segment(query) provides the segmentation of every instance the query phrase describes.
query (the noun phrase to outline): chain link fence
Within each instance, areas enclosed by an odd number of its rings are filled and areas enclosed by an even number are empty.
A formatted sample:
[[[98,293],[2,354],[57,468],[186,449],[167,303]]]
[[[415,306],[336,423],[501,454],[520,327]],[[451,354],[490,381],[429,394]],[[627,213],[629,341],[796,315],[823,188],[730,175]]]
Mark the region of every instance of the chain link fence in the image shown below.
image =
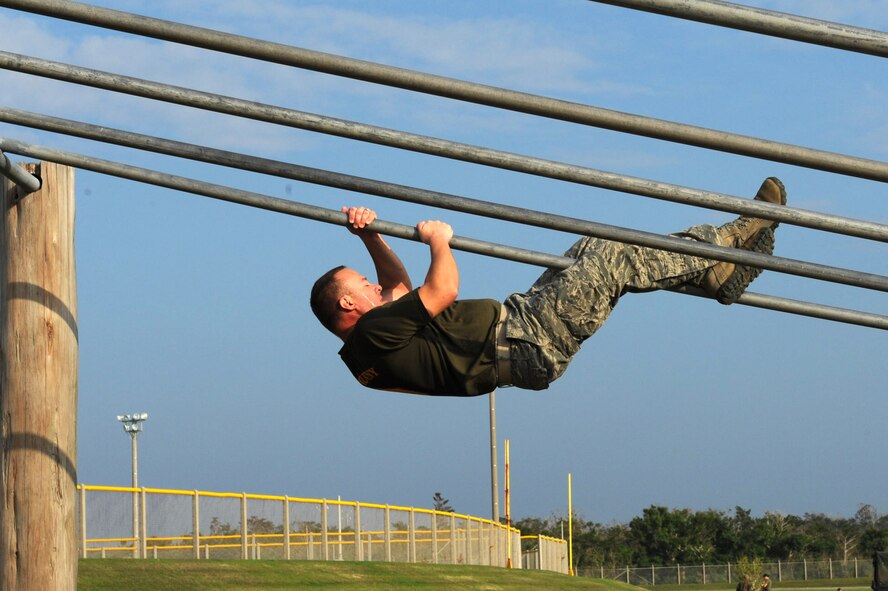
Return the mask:
[[[619,580],[633,585],[642,586],[720,583],[735,585],[738,581],[738,568],[736,564],[720,564],[710,565],[682,565],[641,567],[637,566],[580,568],[578,575]],[[865,578],[871,579],[873,574],[872,559],[852,558],[844,560],[831,559],[782,562],[783,561],[761,563],[762,573],[768,573],[774,581],[794,581],[834,579]]]
[[[534,558],[510,560],[522,556],[521,532],[502,524],[472,516],[423,509],[347,501],[233,493],[80,485],[78,501],[80,553],[83,558],[127,557],[136,558],[247,559],[376,561],[523,567],[567,573],[566,541],[537,535],[528,551]]]
[[[521,536],[522,546],[522,568],[538,570],[549,570],[564,573],[569,573],[568,556],[568,545],[565,540],[541,535]]]

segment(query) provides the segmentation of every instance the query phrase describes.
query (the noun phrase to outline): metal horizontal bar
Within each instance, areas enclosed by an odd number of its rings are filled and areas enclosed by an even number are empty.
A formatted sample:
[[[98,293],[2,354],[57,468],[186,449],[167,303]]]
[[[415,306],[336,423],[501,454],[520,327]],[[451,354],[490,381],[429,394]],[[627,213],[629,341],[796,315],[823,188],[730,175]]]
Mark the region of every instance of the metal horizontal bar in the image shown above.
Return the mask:
[[[853,280],[862,278],[854,270],[849,277],[846,271],[811,263],[696,242],[564,216],[370,179],[181,142],[2,107],[0,111],[0,120],[123,146],[301,181],[355,191],[519,223],[577,234],[582,234],[632,244],[742,264],[819,279],[834,280],[840,277]]]
[[[192,179],[32,144],[0,137],[0,149],[100,173],[239,204],[331,224],[344,225],[346,218],[342,212]],[[451,244],[457,249],[549,267],[564,264],[563,257],[457,236]],[[418,233],[414,227],[377,220],[374,224],[380,233],[409,240],[419,241]]]
[[[888,242],[888,226],[881,224],[770,204],[752,200],[537,158],[309,113],[75,66],[47,60],[0,51],[0,68],[12,70],[241,117],[367,142],[586,185],[604,188],[672,202],[749,215],[846,235]]]
[[[803,301],[750,292],[746,291],[737,302],[748,306],[839,322],[884,330],[888,330],[888,316],[829,306]],[[700,290],[688,287],[679,287],[669,290],[676,292],[709,299],[709,296]]]
[[[695,0],[691,2],[684,0],[591,0],[599,3],[617,6],[700,22],[839,49],[882,57],[888,57],[888,33],[876,30],[851,26],[844,24],[715,0]]]
[[[35,192],[40,189],[42,183],[41,179],[33,175],[17,164],[10,161],[4,153],[0,149],[0,174],[8,178],[19,187],[22,193],[26,194]]]
[[[0,147],[12,152],[100,173],[235,203],[337,225],[347,225],[347,218],[342,212],[167,174],[36,145],[0,138]],[[453,249],[550,268],[566,268],[574,259],[463,237],[455,236],[451,242]],[[847,322],[853,317],[858,325],[884,329],[888,328],[888,317],[850,310],[839,309],[812,303],[799,303],[767,295],[764,300],[753,298],[756,307],[771,308],[784,312],[815,316],[811,311],[819,310],[818,318]],[[414,227],[376,219],[374,227],[379,233],[410,240],[419,241],[418,233]],[[753,294],[746,292],[737,303],[744,305]],[[794,312],[797,308],[804,311]]]
[[[395,67],[222,32],[71,1],[55,0],[0,0],[1,6],[226,53],[473,103],[673,142],[884,182],[888,182],[888,163],[826,151],[632,114]]]

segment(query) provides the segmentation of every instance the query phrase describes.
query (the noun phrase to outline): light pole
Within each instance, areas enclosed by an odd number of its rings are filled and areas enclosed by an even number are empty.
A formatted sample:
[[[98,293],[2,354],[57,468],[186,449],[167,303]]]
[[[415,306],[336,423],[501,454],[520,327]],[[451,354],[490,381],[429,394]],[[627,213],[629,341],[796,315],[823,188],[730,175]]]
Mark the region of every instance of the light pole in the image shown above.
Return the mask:
[[[126,415],[118,415],[117,420],[123,423],[124,431],[128,433],[131,437],[132,443],[132,478],[133,498],[133,531],[134,545],[133,543],[134,556],[138,556],[139,520],[138,503],[138,492],[135,490],[138,486],[138,472],[137,439],[138,435],[144,428],[144,423],[148,418],[148,413],[135,413]]]

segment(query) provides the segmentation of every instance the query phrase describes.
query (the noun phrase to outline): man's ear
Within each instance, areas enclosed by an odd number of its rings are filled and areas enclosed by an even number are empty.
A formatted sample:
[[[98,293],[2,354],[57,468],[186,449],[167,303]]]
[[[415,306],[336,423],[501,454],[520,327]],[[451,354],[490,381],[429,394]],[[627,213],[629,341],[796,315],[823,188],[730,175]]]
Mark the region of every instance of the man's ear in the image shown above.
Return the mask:
[[[355,304],[350,294],[345,294],[339,298],[338,303],[339,307],[347,311],[353,310],[355,308]]]

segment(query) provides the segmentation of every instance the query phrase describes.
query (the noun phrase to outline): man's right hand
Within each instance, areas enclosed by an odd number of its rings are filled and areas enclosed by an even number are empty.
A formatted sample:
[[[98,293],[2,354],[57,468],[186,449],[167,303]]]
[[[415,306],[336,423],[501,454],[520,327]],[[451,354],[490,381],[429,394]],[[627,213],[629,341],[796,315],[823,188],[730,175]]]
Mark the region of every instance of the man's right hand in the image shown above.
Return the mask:
[[[439,239],[448,244],[453,236],[453,231],[451,226],[445,222],[433,220],[419,222],[416,226],[421,240],[426,244],[431,244],[432,240]]]
[[[368,231],[367,226],[377,219],[377,215],[374,210],[361,206],[344,206],[340,209],[348,215],[348,225],[346,226],[351,233],[359,236],[363,235]]]
[[[444,222],[434,220],[420,222],[416,225],[421,240],[430,247],[431,260],[424,284],[418,288],[418,295],[430,316],[435,317],[456,300],[459,288],[459,276],[458,269],[449,244],[453,234],[452,226]]]

